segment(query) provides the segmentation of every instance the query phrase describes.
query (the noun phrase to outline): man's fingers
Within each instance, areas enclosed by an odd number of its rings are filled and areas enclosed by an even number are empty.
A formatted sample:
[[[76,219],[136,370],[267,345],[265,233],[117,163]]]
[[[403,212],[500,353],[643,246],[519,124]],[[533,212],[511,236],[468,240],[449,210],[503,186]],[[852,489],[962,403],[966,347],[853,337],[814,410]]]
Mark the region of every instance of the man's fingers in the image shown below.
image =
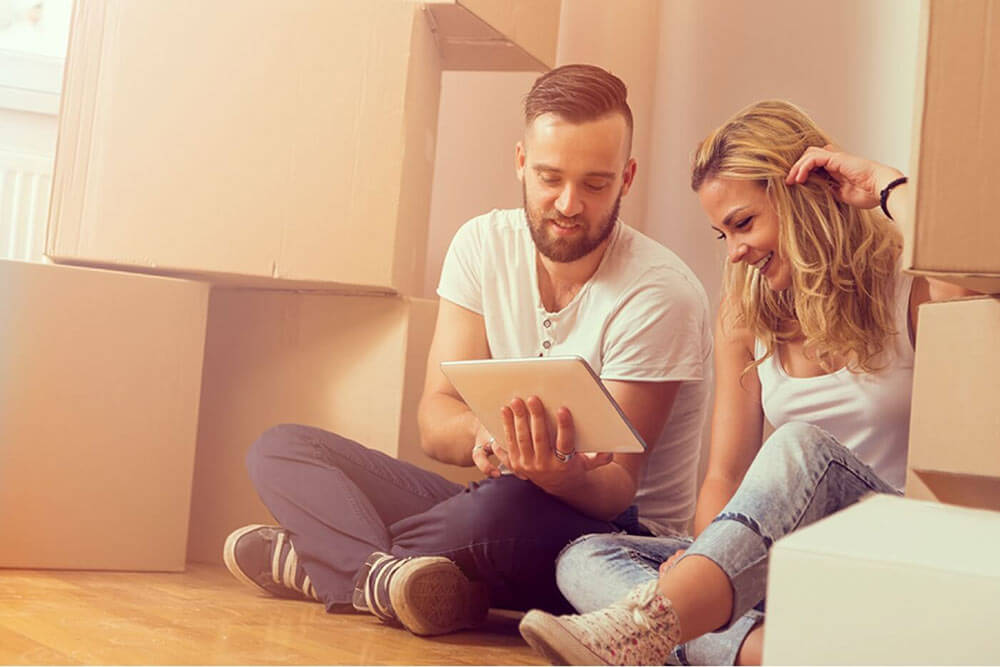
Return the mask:
[[[547,428],[545,409],[540,399],[536,396],[530,396],[526,402],[527,407],[530,419],[530,433],[534,454],[536,458],[547,458],[551,449]]]
[[[497,448],[494,452],[500,463],[509,470],[511,469],[511,465],[509,456],[506,450],[502,448]],[[498,477],[501,473],[499,470],[497,475]]]
[[[508,405],[512,412],[514,417],[513,421],[514,433],[518,449],[518,457],[524,461],[534,456],[534,449],[531,436],[531,430],[530,415],[526,406],[523,400],[519,398],[514,398]]]
[[[575,426],[570,411],[565,407],[560,407],[556,414],[557,427],[555,449],[565,455],[569,455],[575,452],[576,445],[575,440]]]
[[[492,477],[497,477],[500,473],[499,469],[490,461],[488,455],[483,446],[475,446],[472,451],[472,459],[477,468],[486,475]]]
[[[519,460],[520,452],[517,442],[515,427],[515,422],[514,413],[508,405],[501,408],[501,417],[503,422],[504,432],[504,436],[507,444],[505,448],[507,452],[508,460],[515,459]]]
[[[596,454],[590,453],[579,454],[585,470],[588,471],[604,466],[612,462],[614,458],[614,453],[605,452]]]

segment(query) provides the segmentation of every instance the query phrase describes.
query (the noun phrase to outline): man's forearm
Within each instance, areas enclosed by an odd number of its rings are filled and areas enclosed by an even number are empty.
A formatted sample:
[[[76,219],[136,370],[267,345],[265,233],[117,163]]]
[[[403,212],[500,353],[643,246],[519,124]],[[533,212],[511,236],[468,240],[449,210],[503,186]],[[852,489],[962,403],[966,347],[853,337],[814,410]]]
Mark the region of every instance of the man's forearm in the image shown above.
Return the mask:
[[[445,394],[424,395],[419,408],[418,417],[421,439],[421,447],[428,456],[445,463],[463,466],[473,466],[472,451],[479,425],[479,421],[463,402]]]
[[[611,521],[632,505],[637,488],[630,473],[619,464],[613,462],[588,472],[564,489],[552,489],[547,491],[588,516],[598,519]]]

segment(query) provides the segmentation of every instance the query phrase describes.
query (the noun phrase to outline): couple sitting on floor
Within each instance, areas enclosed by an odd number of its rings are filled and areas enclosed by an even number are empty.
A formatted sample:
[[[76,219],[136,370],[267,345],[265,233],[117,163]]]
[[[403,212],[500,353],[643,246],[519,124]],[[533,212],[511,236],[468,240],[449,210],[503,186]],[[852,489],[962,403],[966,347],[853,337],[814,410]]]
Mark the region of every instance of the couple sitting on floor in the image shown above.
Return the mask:
[[[714,337],[706,295],[698,279],[674,253],[619,221],[618,208],[637,174],[631,157],[632,119],[623,82],[598,67],[570,64],[540,76],[525,99],[525,134],[516,147],[516,170],[523,187],[524,209],[491,211],[466,223],[451,241],[438,288],[440,305],[419,413],[422,448],[438,461],[482,469],[485,478],[466,487],[323,430],[286,424],[267,430],[248,452],[249,475],[280,526],[246,526],[225,542],[224,561],[236,577],[275,595],[320,601],[331,611],[361,610],[423,636],[477,626],[491,607],[530,611],[520,625],[526,641],[554,662],[589,664],[751,664],[760,662],[768,549],[777,538],[857,501],[869,492],[899,493],[904,479],[917,305],[958,290],[899,272],[900,236],[890,218],[906,216],[905,177],[891,168],[840,152],[801,110],[783,101],[762,102],[745,109],[704,140],[695,157],[691,184],[729,258]],[[585,357],[649,447],[644,454],[576,454],[571,413],[561,408],[551,433],[538,397],[516,397],[502,411],[504,433],[487,433],[438,368],[442,360],[570,355]],[[714,373],[715,400],[708,472],[695,505],[698,455]],[[776,430],[762,443],[765,416]]]

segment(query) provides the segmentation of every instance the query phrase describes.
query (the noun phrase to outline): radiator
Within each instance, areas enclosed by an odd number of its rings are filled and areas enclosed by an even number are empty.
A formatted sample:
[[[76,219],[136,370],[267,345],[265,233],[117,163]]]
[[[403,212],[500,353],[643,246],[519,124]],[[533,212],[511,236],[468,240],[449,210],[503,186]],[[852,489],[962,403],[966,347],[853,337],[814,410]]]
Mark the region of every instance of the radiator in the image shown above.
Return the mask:
[[[0,151],[0,258],[30,261],[42,261],[52,179],[52,158],[48,157]]]

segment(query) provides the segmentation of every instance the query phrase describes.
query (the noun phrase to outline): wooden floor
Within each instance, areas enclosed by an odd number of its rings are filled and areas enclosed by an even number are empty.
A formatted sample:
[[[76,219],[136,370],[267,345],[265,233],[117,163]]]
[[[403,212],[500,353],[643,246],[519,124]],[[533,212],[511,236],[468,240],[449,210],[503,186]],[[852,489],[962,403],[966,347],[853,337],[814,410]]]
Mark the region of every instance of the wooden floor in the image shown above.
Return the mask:
[[[235,581],[222,566],[192,564],[184,574],[0,570],[0,664],[277,664],[510,664],[514,665],[547,664],[524,644],[516,630],[517,615],[493,612],[483,630],[425,639],[385,626],[369,615],[329,614],[317,603],[286,601],[264,596]]]

